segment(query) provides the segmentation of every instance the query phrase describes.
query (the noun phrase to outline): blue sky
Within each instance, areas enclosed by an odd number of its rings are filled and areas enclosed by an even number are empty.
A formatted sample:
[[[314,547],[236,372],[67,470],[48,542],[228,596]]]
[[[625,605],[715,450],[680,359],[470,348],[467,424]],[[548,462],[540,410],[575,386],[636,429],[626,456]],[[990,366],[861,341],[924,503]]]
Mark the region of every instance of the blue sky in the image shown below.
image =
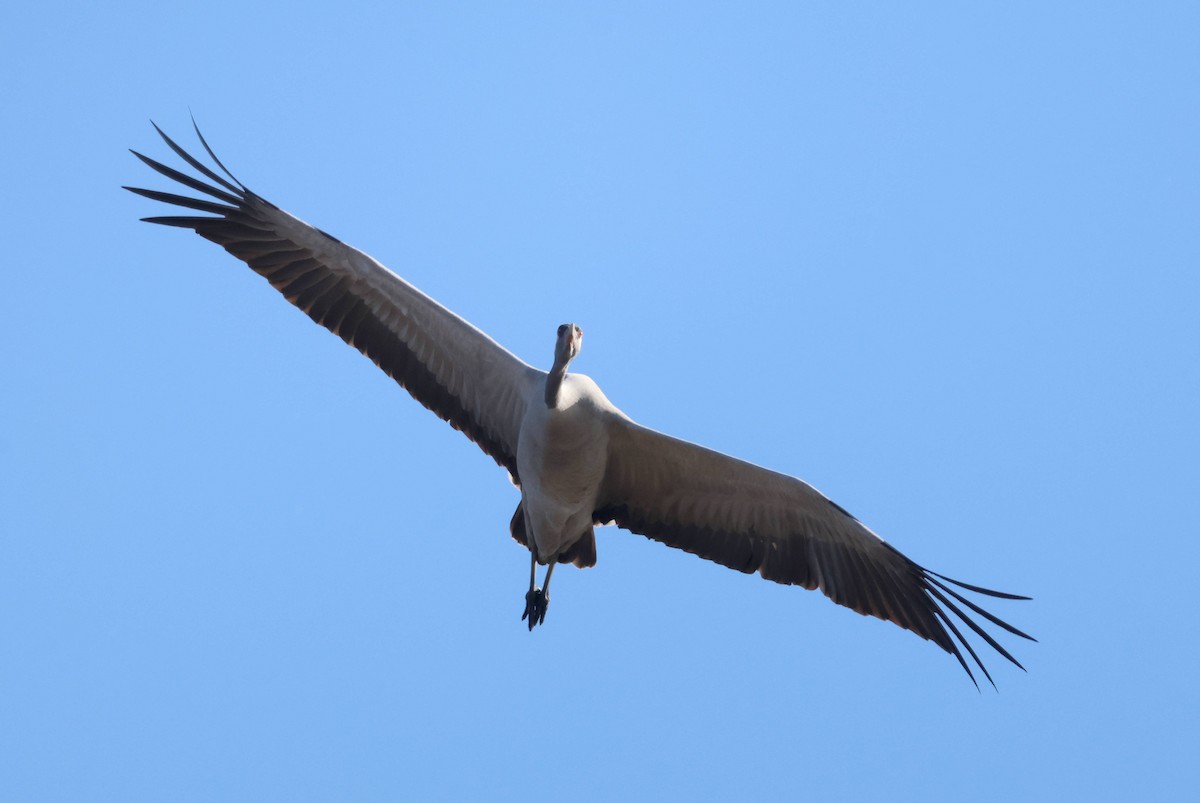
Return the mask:
[[[9,9],[1,35],[6,323],[0,366],[0,797],[9,800],[735,799],[762,796],[965,800],[1170,799],[1190,794],[1197,743],[1195,579],[1200,325],[1200,14],[1194,4],[563,4],[395,4],[390,9],[289,3],[117,4]],[[118,190],[123,183],[168,188],[125,149],[167,159],[148,118],[191,147],[190,109],[226,165],[259,194],[373,255],[532,363],[548,365],[555,326],[573,319],[588,332],[578,368],[640,422],[809,480],[918,562],[953,577],[1036,597],[992,608],[1041,642],[1005,641],[1030,671],[989,662],[1001,691],[977,693],[951,657],[896,627],[836,607],[819,595],[741,575],[612,528],[600,532],[598,567],[558,573],[546,626],[530,635],[520,621],[528,557],[505,529],[518,495],[488,458],[221,250],[191,234],[137,223],[158,205]]]

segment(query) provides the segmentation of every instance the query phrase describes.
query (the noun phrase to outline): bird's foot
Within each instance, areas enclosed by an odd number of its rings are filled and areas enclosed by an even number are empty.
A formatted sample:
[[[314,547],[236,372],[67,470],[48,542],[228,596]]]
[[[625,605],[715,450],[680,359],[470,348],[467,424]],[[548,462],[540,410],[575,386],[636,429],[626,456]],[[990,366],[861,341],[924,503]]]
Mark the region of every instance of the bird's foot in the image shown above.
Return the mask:
[[[527,592],[525,610],[520,619],[528,621],[528,627],[531,632],[535,625],[543,624],[549,600],[549,594],[538,587]]]

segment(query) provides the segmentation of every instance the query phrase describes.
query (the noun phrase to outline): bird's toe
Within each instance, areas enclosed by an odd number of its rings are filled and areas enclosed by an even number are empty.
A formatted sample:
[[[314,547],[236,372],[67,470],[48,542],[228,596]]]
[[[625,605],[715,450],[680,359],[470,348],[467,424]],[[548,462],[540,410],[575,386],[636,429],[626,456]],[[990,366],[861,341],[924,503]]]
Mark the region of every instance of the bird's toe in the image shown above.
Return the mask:
[[[541,589],[532,589],[526,593],[525,598],[526,602],[524,611],[521,618],[523,621],[528,620],[528,625],[530,632],[539,621],[539,602],[541,598]]]
[[[549,596],[541,588],[536,588],[526,593],[526,604],[521,619],[528,622],[528,627],[530,631],[536,626],[544,622]]]

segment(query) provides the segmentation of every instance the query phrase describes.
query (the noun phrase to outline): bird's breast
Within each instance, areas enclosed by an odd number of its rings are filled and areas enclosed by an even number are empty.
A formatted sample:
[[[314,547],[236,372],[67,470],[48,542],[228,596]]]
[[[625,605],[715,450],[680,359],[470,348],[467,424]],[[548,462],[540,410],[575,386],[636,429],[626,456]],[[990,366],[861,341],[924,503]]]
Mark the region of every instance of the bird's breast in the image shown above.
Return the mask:
[[[549,556],[569,547],[590,523],[607,461],[607,435],[603,420],[593,405],[573,393],[564,393],[559,406],[552,409],[542,404],[531,404],[523,422],[518,442],[517,461],[521,478],[527,525],[538,546],[540,555]]]

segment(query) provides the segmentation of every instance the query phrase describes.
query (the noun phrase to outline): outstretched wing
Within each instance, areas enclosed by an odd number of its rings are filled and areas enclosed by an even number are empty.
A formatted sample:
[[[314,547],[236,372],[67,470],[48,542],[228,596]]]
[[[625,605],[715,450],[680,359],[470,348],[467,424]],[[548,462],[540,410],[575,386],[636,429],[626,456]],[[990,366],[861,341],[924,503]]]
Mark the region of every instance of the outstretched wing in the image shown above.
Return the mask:
[[[877,536],[851,515],[805,482],[648,429],[617,415],[610,418],[608,466],[594,517],[600,523],[615,522],[618,526],[742,572],[757,572],[766,579],[820,590],[837,604],[892,622],[933,642],[956,657],[974,682],[974,676],[959,648],[960,643],[991,682],[989,673],[950,615],[952,614],[1018,668],[1022,665],[958,605],[1012,633],[1033,640],[953,590],[950,585],[993,597],[1028,599],[961,583],[924,569]]]
[[[142,218],[148,222],[190,229],[241,259],[308,316],[366,355],[422,404],[475,442],[517,481],[516,446],[526,400],[534,395],[543,373],[522,362],[482,332],[415,288],[372,258],[291,215],[245,188],[220,162],[196,129],[203,147],[228,180],[186,152],[155,126],[169,148],[212,183],[200,180],[133,151],[134,155],[159,173],[216,201],[125,186],[139,195],[207,214]]]

